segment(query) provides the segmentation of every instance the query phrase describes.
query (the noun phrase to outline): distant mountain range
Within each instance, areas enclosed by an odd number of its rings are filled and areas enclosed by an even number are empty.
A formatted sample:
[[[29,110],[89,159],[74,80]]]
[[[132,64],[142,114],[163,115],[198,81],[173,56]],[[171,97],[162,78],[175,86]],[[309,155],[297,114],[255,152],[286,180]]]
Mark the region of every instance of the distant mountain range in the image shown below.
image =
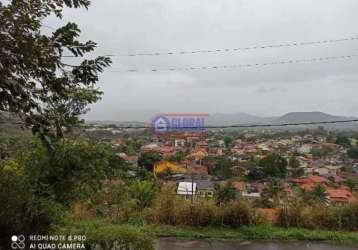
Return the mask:
[[[313,112],[292,112],[285,114],[281,116],[269,117],[261,117],[249,114],[243,112],[224,114],[226,113],[220,113],[210,114],[206,120],[206,125],[210,126],[227,125],[239,125],[262,124],[271,124],[294,123],[323,122],[357,119],[354,117],[338,116],[316,111]],[[143,125],[149,125],[149,122],[144,120],[140,121],[130,121],[126,122],[112,121],[87,121],[87,123],[106,124],[126,125],[127,126],[131,124],[134,126]],[[358,128],[358,122],[352,122],[350,123],[324,124],[322,126],[328,129],[351,129]],[[301,128],[306,126],[301,126],[285,127],[287,128]],[[316,127],[319,125],[311,125]]]
[[[207,125],[234,125],[265,124],[271,124],[294,123],[322,122],[336,121],[356,119],[355,117],[337,116],[321,112],[316,111],[312,112],[291,112],[281,116],[275,117],[261,117],[255,116],[245,113],[221,114],[214,114],[209,116],[206,122]],[[331,129],[345,129],[358,128],[358,123],[352,123],[323,124],[323,127]],[[317,127],[319,125],[312,125]]]

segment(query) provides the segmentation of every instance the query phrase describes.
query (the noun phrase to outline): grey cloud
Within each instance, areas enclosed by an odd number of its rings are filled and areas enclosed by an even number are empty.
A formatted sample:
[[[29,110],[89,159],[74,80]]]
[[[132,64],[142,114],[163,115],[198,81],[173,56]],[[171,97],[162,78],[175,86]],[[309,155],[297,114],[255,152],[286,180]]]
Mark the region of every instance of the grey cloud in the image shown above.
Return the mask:
[[[128,120],[154,112],[184,112],[188,111],[213,113],[246,112],[264,116],[279,115],[286,112],[319,110],[342,115],[358,115],[358,109],[354,109],[358,104],[356,96],[358,89],[358,58],[312,63],[292,64],[236,69],[178,72],[158,72],[116,73],[108,71],[132,69],[147,70],[154,68],[225,65],[267,62],[327,56],[358,54],[358,41],[351,41],[332,44],[316,45],[276,49],[266,49],[242,52],[146,57],[115,57],[112,67],[100,77],[100,86],[105,93],[102,101],[92,107],[92,111],[86,117],[90,119]],[[137,52],[157,52],[232,48],[300,41],[311,41],[358,36],[356,25],[358,21],[358,0],[339,1],[335,0],[222,0],[181,0],[103,0],[94,2],[88,11],[82,10],[67,10],[62,21],[50,18],[45,23],[57,27],[61,22],[75,21],[83,28],[83,39],[89,39],[99,42],[99,47],[95,54],[123,54]],[[350,101],[328,102],[333,99]]]

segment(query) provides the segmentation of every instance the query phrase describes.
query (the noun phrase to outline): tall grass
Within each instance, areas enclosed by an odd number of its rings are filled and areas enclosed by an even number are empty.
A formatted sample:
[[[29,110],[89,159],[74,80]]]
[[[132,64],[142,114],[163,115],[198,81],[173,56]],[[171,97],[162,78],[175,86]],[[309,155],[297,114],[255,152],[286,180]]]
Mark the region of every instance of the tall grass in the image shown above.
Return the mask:
[[[258,214],[257,214],[255,209],[247,202],[240,200],[234,200],[221,207],[215,204],[214,200],[212,200],[197,198],[192,204],[190,200],[177,196],[171,191],[161,192],[154,202],[154,204],[151,208],[146,210],[145,218],[150,223],[157,224],[180,225],[201,226],[199,227],[210,226],[228,226],[237,227],[245,225],[250,225],[257,224],[259,220]]]
[[[126,194],[122,187],[118,187],[121,192],[107,193],[96,200],[106,204],[105,209],[106,213],[101,213],[99,208],[101,204],[94,204],[93,207],[96,208],[97,213],[93,214],[93,208],[88,208],[83,205],[79,205],[75,206],[72,212],[71,217],[77,221],[90,218],[99,217],[105,217],[116,223],[121,223],[141,225],[148,223],[160,225],[187,226],[202,227],[215,227],[228,226],[234,228],[268,223],[250,202],[241,198],[237,198],[220,206],[216,204],[214,199],[207,199],[196,197],[192,204],[191,200],[177,195],[173,189],[164,188],[159,192],[156,193],[154,199],[143,209],[139,209],[137,200]],[[299,228],[329,230],[358,231],[358,203],[341,207],[337,207],[321,205],[311,206],[300,199],[292,199],[285,204],[279,207],[276,220],[270,223],[276,226],[287,228]]]
[[[358,231],[358,203],[353,204],[340,207],[314,206],[307,206],[301,203],[292,203],[279,209],[278,215],[276,223],[278,226],[287,227],[293,227],[313,229],[343,230],[348,231]]]

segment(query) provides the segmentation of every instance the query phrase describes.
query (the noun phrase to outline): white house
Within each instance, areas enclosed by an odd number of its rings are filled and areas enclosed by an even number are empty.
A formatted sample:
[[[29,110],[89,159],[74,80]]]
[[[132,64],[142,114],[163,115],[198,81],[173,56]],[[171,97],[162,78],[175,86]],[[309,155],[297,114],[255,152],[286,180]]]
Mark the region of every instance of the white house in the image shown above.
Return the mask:
[[[177,190],[177,194],[182,195],[191,196],[193,194],[195,196],[197,188],[197,184],[194,182],[179,182],[178,188]]]

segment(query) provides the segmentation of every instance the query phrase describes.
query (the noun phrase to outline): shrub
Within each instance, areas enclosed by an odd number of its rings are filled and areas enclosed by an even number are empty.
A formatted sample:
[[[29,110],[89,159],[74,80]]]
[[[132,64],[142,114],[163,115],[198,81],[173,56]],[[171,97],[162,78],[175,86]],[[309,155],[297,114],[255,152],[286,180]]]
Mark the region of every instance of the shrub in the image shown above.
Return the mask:
[[[306,206],[300,202],[293,202],[286,206],[279,209],[276,225],[284,227],[293,227],[313,229],[338,230],[354,231],[358,229],[358,203],[348,205],[340,207],[328,207],[324,206],[314,207]]]
[[[176,195],[173,191],[168,189],[164,189],[163,191],[159,193],[154,201],[153,206],[145,211],[145,217],[147,221],[155,224],[161,224],[176,225],[179,223],[178,216],[178,211],[183,206],[179,207],[180,201]],[[185,209],[183,209],[180,214],[182,214]]]
[[[58,228],[54,229],[56,234],[69,235],[86,235],[86,244],[88,249],[92,249],[99,246],[101,250],[124,249],[149,250],[154,250],[153,235],[140,229],[139,227],[128,225],[115,225],[105,221],[93,220],[88,220],[77,223],[67,224],[62,228]]]
[[[207,226],[215,224],[216,216],[216,215],[218,208],[219,207],[215,206],[214,202],[210,200],[199,199],[192,206],[191,204],[186,207],[190,209],[187,213],[188,217],[186,220],[187,220],[187,224],[194,226]]]
[[[2,207],[0,210],[0,231],[5,233],[0,236],[0,238],[4,237],[8,242],[8,237],[12,234],[37,234],[46,233],[52,224],[58,223],[62,221],[64,217],[64,212],[75,202],[81,199],[85,200],[89,195],[94,193],[98,189],[101,179],[106,176],[107,170],[111,167],[109,163],[110,152],[107,146],[88,141],[76,141],[64,140],[53,144],[54,148],[50,151],[42,145],[38,140],[34,139],[27,142],[27,147],[22,147],[14,154],[0,160],[0,200]]]
[[[299,200],[295,200],[289,204],[279,208],[276,223],[279,226],[286,227],[310,227],[311,222],[310,213],[309,209],[300,201]]]
[[[338,223],[337,228],[339,229],[357,231],[358,229],[358,202],[356,202],[356,203],[345,206],[336,210],[335,211],[335,217],[338,218],[337,225]]]
[[[245,226],[249,225],[256,224],[256,212],[248,203],[241,200],[236,200],[225,204],[227,205],[221,208],[218,208],[221,219],[222,224],[225,225],[235,227]]]

